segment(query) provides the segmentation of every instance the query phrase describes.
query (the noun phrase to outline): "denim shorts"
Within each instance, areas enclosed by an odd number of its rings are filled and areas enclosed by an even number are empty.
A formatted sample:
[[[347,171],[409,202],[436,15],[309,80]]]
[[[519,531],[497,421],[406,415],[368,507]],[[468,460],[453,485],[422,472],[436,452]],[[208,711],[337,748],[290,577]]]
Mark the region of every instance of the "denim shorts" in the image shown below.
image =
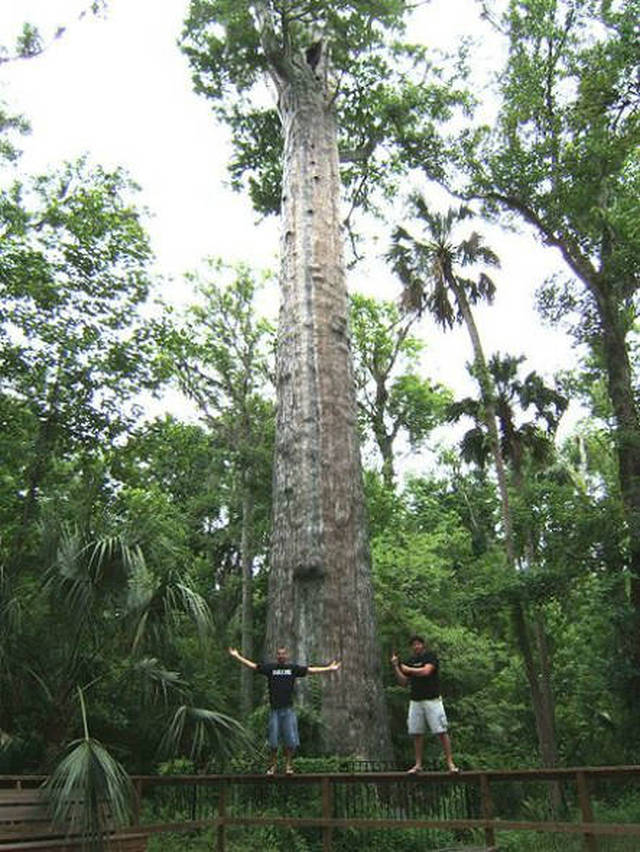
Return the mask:
[[[280,743],[288,748],[295,749],[299,748],[299,739],[297,717],[293,708],[289,707],[288,708],[272,709],[270,713],[268,725],[268,738],[269,746],[273,749],[277,748]]]

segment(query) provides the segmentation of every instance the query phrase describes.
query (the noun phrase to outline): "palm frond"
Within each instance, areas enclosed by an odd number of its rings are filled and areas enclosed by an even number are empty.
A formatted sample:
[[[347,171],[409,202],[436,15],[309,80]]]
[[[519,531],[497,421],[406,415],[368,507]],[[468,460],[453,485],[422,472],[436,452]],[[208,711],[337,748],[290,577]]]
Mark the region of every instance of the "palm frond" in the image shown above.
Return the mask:
[[[234,718],[210,709],[182,705],[176,711],[162,739],[159,750],[162,756],[169,757],[187,754],[197,764],[208,753],[224,761],[240,748],[253,750],[255,746],[248,731]]]
[[[482,403],[478,400],[470,397],[466,397],[460,400],[457,400],[449,404],[446,409],[445,414],[446,419],[450,422],[458,422],[461,418],[465,416],[469,417],[478,423],[482,417]]]
[[[462,265],[469,265],[479,263],[489,266],[500,267],[500,262],[498,256],[493,250],[484,244],[482,236],[474,230],[469,236],[459,244],[456,253]]]
[[[409,314],[414,314],[419,317],[422,314],[425,307],[425,293],[423,284],[418,281],[413,281],[409,284],[405,285],[401,293],[400,300],[400,307],[403,312]]]
[[[169,670],[163,667],[155,657],[146,657],[134,662],[132,666],[132,673],[142,682],[143,694],[150,700],[159,690],[166,702],[170,690],[181,692],[184,684],[179,672]]]
[[[438,324],[445,328],[452,328],[458,319],[458,314],[450,298],[450,291],[447,285],[444,267],[437,261],[433,265],[432,283],[432,287],[426,300],[429,310]]]
[[[132,651],[135,653],[141,645],[147,631],[147,623],[149,619],[150,609],[144,609],[140,614],[136,622],[135,627],[132,644]]]
[[[126,586],[128,576],[143,558],[138,546],[129,546],[120,535],[105,536],[97,539],[90,539],[87,534],[76,526],[64,525],[60,531],[53,563],[46,573],[42,591],[55,595],[58,600],[62,595],[70,613],[79,625],[90,616],[98,600],[109,594],[120,594]]]
[[[202,641],[212,634],[213,628],[213,620],[207,604],[203,597],[186,583],[171,576],[159,579],[149,575],[149,585],[141,592],[136,592],[130,583],[128,607],[136,619],[132,646],[134,651],[139,648],[147,635],[156,640],[160,641],[168,628],[183,615],[188,616],[194,623]]]
[[[483,300],[491,304],[495,296],[496,288],[492,279],[485,272],[480,272],[477,280],[456,276],[456,279],[465,292],[469,303],[474,305]]]
[[[182,605],[182,609],[189,615],[196,626],[201,639],[204,641],[213,632],[213,622],[210,610],[204,598],[192,588],[184,583],[177,583],[176,588]]]
[[[102,850],[108,841],[108,833],[117,827],[129,824],[132,810],[133,788],[130,779],[122,767],[99,742],[89,736],[83,693],[79,689],[85,736],[71,743],[66,753],[44,785],[50,800],[54,822],[73,831],[83,838],[85,849]]]
[[[480,427],[475,427],[465,433],[460,444],[461,457],[467,462],[477,464],[480,468],[484,468],[492,453],[488,437]]]

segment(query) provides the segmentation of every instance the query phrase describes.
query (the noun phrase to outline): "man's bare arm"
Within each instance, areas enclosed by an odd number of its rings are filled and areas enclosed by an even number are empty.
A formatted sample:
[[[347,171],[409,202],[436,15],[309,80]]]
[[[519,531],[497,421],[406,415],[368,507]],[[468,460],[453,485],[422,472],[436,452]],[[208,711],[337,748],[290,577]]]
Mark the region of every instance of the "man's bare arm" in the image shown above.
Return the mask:
[[[334,660],[326,666],[307,666],[307,673],[312,674],[324,673],[328,672],[337,671],[341,666],[341,662]]]
[[[241,655],[236,648],[230,647],[228,650],[230,655],[236,659],[244,665],[253,670],[257,670],[258,666],[257,663]]]
[[[395,677],[397,682],[402,686],[407,686],[409,682],[408,678],[403,672],[403,666],[400,662],[398,657],[395,651],[392,655],[391,660]]]
[[[435,666],[432,664],[426,664],[420,667],[411,667],[400,663],[400,669],[405,676],[409,677],[413,676],[424,677],[431,675],[435,670]]]

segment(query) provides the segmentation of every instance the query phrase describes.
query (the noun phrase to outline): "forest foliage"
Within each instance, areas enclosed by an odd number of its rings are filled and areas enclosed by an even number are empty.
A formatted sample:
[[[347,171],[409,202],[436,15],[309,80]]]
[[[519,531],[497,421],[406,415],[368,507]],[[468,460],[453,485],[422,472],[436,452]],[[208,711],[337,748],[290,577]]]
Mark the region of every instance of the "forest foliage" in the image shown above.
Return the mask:
[[[638,681],[640,455],[637,337],[640,248],[637,207],[640,160],[637,4],[512,0],[501,22],[507,50],[496,123],[490,128],[472,118],[472,83],[463,62],[436,68],[421,47],[395,42],[407,3],[343,3],[355,60],[341,79],[344,139],[360,126],[355,160],[345,149],[345,192],[381,215],[399,288],[420,298],[396,303],[353,295],[351,322],[380,645],[397,766],[408,759],[405,692],[393,681],[388,659],[414,633],[424,633],[439,654],[457,761],[464,767],[528,766],[546,762],[545,718],[559,765],[637,763],[639,745],[635,691]],[[263,742],[264,698],[259,689],[238,712],[239,671],[225,651],[245,638],[260,656],[266,621],[275,389],[273,385],[275,330],[260,317],[259,294],[276,283],[248,267],[209,262],[187,310],[151,308],[152,254],[133,182],[119,169],[109,171],[86,159],[25,180],[12,172],[22,118],[1,116],[0,272],[0,772],[51,771],[82,731],[85,708],[91,734],[131,772],[153,772],[177,757],[199,770],[225,767],[243,751],[259,755]],[[566,258],[566,281],[545,282],[539,304],[547,320],[563,324],[581,345],[574,365],[555,377],[538,376],[517,353],[495,353],[490,338],[470,367],[477,393],[462,400],[433,376],[415,314],[429,310],[450,326],[501,283],[498,270],[477,273],[483,218],[510,224],[522,218]],[[251,50],[250,4],[193,1],[183,43],[195,64],[197,88],[214,98],[237,143],[231,173],[262,213],[277,207],[279,176],[273,160],[273,110],[252,109],[249,92],[263,70]],[[398,230],[383,197],[398,190],[397,176],[411,166],[473,208],[473,233],[454,216],[414,254],[427,213]],[[148,416],[147,402],[170,391],[189,401],[189,415]],[[251,494],[251,621],[243,607],[243,544]],[[214,58],[241,95],[213,87],[201,55],[204,36]],[[319,720],[308,710],[302,716],[302,755],[315,756]],[[585,416],[559,441],[558,423],[569,400],[581,402]],[[244,49],[230,58],[211,23],[213,9]],[[283,3],[303,7],[296,39],[324,3]],[[454,108],[463,128],[455,145],[450,127]],[[380,23],[362,13],[375,5],[385,9]],[[496,476],[496,457],[503,459],[505,493]],[[335,63],[352,61],[338,39]],[[428,190],[417,209],[429,211]],[[390,53],[377,59],[383,39]]]

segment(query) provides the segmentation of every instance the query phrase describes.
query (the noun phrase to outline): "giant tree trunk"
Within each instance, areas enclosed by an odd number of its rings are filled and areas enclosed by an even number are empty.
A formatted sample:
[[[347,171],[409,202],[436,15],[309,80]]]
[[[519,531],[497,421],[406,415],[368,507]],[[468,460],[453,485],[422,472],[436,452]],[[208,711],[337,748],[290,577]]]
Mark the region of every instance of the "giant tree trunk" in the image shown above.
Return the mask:
[[[335,657],[342,660],[341,672],[317,676],[325,751],[386,759],[391,753],[376,634],[368,539],[356,419],[356,405],[347,316],[347,296],[342,248],[339,165],[333,109],[327,85],[301,57],[294,59],[272,71],[279,90],[279,107],[284,136],[281,262],[282,295],[277,354],[277,406],[272,549],[266,650],[271,654],[276,644],[286,644],[293,658],[302,663],[323,663]],[[308,681],[299,683],[299,702],[310,703],[312,696]]]

